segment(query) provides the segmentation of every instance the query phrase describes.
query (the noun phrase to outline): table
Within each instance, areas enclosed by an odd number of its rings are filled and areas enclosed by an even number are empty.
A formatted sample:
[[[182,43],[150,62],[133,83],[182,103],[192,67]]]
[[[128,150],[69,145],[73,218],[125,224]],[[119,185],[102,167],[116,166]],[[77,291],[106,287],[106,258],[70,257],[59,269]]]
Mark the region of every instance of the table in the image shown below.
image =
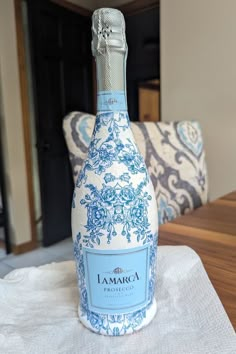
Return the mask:
[[[169,223],[161,225],[159,231],[159,245],[187,245],[196,251],[201,258],[210,279],[231,321],[232,325],[236,328],[236,191],[222,197],[199,208],[188,214],[179,217]]]

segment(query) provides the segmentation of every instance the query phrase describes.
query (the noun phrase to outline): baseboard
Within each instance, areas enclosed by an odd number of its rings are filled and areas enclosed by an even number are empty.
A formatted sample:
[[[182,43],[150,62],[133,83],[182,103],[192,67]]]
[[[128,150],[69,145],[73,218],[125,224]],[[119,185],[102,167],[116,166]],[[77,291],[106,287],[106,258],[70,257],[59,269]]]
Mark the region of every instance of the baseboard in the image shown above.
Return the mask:
[[[33,241],[31,241],[18,245],[13,245],[12,248],[12,252],[16,255],[17,255],[31,251],[37,248],[38,246],[36,245],[38,244]]]

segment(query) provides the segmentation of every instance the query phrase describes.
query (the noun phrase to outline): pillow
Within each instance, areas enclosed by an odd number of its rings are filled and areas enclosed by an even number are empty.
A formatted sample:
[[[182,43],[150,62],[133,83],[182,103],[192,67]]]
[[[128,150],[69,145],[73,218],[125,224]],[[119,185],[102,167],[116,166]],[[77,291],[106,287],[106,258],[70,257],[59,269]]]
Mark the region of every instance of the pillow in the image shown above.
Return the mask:
[[[179,122],[131,122],[131,127],[138,147],[144,159],[153,183],[158,206],[159,219],[159,223],[167,222],[204,204],[208,201],[208,180],[203,141],[200,127],[198,122],[194,121],[181,121]],[[86,157],[95,122],[95,116],[90,114],[79,112],[72,112],[65,117],[63,123],[63,128],[72,167],[74,180],[75,182],[81,169],[83,162]]]

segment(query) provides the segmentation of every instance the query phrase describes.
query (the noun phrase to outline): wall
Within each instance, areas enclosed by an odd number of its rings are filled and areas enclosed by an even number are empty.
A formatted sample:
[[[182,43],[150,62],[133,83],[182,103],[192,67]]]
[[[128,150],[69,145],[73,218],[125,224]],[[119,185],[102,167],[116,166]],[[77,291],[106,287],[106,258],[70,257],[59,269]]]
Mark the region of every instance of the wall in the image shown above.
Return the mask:
[[[236,189],[236,91],[235,87],[236,79],[236,44],[235,40],[236,26],[236,0],[230,0],[177,0],[162,0],[161,5],[161,86],[162,108],[162,119],[166,121],[171,120],[197,119],[202,126],[207,156],[211,200]]]
[[[1,121],[4,138],[4,153],[6,162],[7,174],[7,192],[10,206],[11,240],[16,245],[30,241],[31,235],[30,226],[28,198],[26,180],[26,169],[24,149],[20,93],[16,43],[15,15],[14,10],[14,4],[13,0],[0,0],[0,72],[1,106]]]

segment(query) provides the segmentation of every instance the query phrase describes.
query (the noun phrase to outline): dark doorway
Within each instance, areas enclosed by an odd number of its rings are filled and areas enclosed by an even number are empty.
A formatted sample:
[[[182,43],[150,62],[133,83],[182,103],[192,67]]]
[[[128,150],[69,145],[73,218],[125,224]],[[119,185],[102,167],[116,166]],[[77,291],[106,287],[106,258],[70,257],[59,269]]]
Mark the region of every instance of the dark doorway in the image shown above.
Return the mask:
[[[36,125],[37,146],[39,166],[42,213],[43,229],[43,245],[48,246],[65,238],[71,236],[71,228],[70,219],[73,184],[71,169],[62,130],[62,119],[68,113],[74,110],[79,111],[92,112],[92,104],[93,100],[92,93],[92,60],[90,42],[91,44],[91,27],[90,18],[71,11],[45,0],[38,1],[27,0],[28,11],[34,90]]]
[[[160,11],[159,2],[156,2],[156,5],[151,8],[142,9],[138,12],[133,14],[132,12],[125,16],[126,24],[126,32],[128,48],[127,73],[127,93],[129,114],[131,120],[151,120],[155,121],[160,120],[160,106],[159,101],[160,93],[158,89],[154,98],[151,97],[143,102],[144,106],[149,106],[152,101],[156,102],[155,115],[151,110],[151,118],[146,119],[142,116],[140,107],[141,105],[142,95],[140,95],[140,86],[143,86],[145,82],[150,86],[150,81],[154,81],[156,86],[160,88],[160,45],[159,22]],[[153,89],[150,94],[154,93]]]

